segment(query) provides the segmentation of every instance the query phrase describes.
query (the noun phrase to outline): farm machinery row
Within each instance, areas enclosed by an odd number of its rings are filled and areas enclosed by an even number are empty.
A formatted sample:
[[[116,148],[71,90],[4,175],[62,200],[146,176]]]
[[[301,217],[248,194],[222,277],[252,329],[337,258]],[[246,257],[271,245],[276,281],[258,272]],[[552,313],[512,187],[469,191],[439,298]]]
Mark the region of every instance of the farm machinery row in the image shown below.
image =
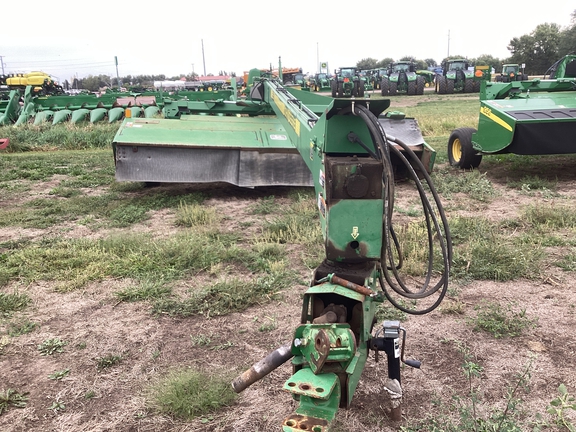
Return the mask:
[[[140,93],[132,93],[113,91],[107,91],[101,94],[85,93],[75,95],[59,94],[46,95],[35,92],[34,86],[27,85],[23,90],[14,89],[0,95],[0,125],[19,125],[31,123],[35,125],[48,124],[54,125],[64,123],[76,124],[88,122],[92,123],[101,122],[115,123],[123,120],[126,115],[135,118],[141,117],[150,118],[160,116],[166,106],[178,100],[210,100],[229,99],[235,97],[236,89],[219,90],[202,92],[198,91],[185,90],[173,92],[155,91],[148,91]]]

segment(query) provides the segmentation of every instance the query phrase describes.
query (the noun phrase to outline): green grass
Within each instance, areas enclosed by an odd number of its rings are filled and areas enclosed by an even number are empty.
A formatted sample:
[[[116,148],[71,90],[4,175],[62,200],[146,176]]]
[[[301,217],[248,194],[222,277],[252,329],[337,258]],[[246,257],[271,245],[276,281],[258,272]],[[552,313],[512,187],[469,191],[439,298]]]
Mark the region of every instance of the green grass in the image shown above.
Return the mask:
[[[80,150],[100,148],[110,148],[111,143],[115,134],[118,129],[118,124],[103,123],[75,125],[69,123],[52,126],[47,124],[40,126],[28,125],[22,125],[18,127],[0,127],[1,135],[5,138],[10,138],[10,146],[4,151],[11,152],[21,152],[55,150]]]
[[[172,298],[159,299],[153,303],[153,313],[184,317],[195,315],[202,315],[206,317],[223,315],[233,312],[240,312],[255,304],[275,298],[284,289],[288,288],[296,279],[296,275],[285,270],[280,272],[253,278],[245,281],[237,278],[232,278],[216,282],[211,285],[191,289],[188,297],[182,299]]]
[[[23,310],[28,306],[31,301],[30,297],[25,294],[21,294],[17,292],[9,293],[0,292],[0,316],[9,316],[14,312]],[[0,275],[0,281],[1,279],[1,273]]]
[[[534,327],[537,322],[533,319],[529,318],[525,309],[520,309],[514,304],[510,303],[505,305],[492,301],[484,301],[474,307],[477,316],[468,318],[468,323],[472,325],[474,330],[479,331],[481,330],[489,333],[496,338],[515,337],[520,336],[524,330]]]
[[[199,370],[191,369],[171,371],[150,389],[148,399],[151,407],[159,413],[183,420],[188,421],[198,417],[206,416],[232,404],[237,397],[229,383],[233,377],[228,374],[209,374]]]

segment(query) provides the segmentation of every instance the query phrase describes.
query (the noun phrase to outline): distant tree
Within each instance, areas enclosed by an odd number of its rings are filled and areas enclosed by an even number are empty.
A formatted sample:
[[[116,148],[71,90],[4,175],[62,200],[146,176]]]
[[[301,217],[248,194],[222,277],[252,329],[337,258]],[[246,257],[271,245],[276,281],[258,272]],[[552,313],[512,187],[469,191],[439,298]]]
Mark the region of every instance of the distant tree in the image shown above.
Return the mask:
[[[376,68],[387,68],[391,65],[390,64],[394,62],[394,59],[390,58],[385,58],[378,62]]]
[[[437,62],[433,59],[431,58],[429,58],[424,60],[424,61],[427,65],[427,67],[433,67],[437,66]]]
[[[487,54],[483,54],[476,58],[470,59],[472,64],[481,66],[482,65],[487,65],[494,69],[496,72],[500,72],[502,68],[502,63],[505,63],[500,59]]]
[[[576,9],[571,15],[571,25],[560,33],[560,40],[558,48],[558,52],[560,57],[569,54],[576,54]]]
[[[537,26],[532,33],[512,39],[507,48],[513,55],[506,61],[512,63],[526,63],[526,73],[529,75],[537,75],[544,74],[549,67],[559,58],[560,28],[558,24],[552,24],[546,23]]]
[[[111,87],[111,80],[109,76],[105,75],[100,75],[96,76],[90,75],[87,77],[82,79],[82,88],[94,92],[98,91],[104,87]]]
[[[357,62],[356,67],[359,69],[363,70],[374,69],[376,68],[378,63],[376,59],[370,58],[365,58]]]

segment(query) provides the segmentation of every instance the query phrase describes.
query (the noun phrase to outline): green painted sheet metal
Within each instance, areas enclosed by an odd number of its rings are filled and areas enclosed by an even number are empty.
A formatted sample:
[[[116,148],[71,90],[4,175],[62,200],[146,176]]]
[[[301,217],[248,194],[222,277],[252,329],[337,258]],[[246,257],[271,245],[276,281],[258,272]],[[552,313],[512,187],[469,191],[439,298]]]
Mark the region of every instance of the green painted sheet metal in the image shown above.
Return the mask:
[[[532,82],[516,82],[501,84],[489,83],[487,90],[488,97],[499,97],[495,99],[485,99],[481,101],[478,130],[472,138],[476,149],[485,153],[511,153],[528,155],[576,153],[576,144],[573,138],[576,134],[576,90],[569,90],[570,86],[563,83],[536,80]],[[502,95],[513,95],[501,99]]]
[[[180,121],[163,119],[125,119],[114,138],[114,143],[121,144],[135,144],[144,146],[149,145],[162,147],[167,146],[217,148],[234,148],[241,147],[257,149],[262,148],[289,149],[293,148],[284,129],[277,118],[269,118],[198,116],[184,116]]]

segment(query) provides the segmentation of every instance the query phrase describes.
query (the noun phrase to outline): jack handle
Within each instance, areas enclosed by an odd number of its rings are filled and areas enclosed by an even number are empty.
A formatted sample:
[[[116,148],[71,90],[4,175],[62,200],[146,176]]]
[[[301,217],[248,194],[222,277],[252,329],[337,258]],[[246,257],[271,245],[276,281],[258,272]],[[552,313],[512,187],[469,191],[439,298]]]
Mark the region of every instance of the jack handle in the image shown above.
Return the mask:
[[[404,357],[404,350],[406,343],[406,329],[400,326],[399,328],[401,332],[402,331],[403,335],[402,342],[401,357],[401,361],[405,364],[414,368],[420,369],[421,363],[419,360],[411,359],[405,360]]]

